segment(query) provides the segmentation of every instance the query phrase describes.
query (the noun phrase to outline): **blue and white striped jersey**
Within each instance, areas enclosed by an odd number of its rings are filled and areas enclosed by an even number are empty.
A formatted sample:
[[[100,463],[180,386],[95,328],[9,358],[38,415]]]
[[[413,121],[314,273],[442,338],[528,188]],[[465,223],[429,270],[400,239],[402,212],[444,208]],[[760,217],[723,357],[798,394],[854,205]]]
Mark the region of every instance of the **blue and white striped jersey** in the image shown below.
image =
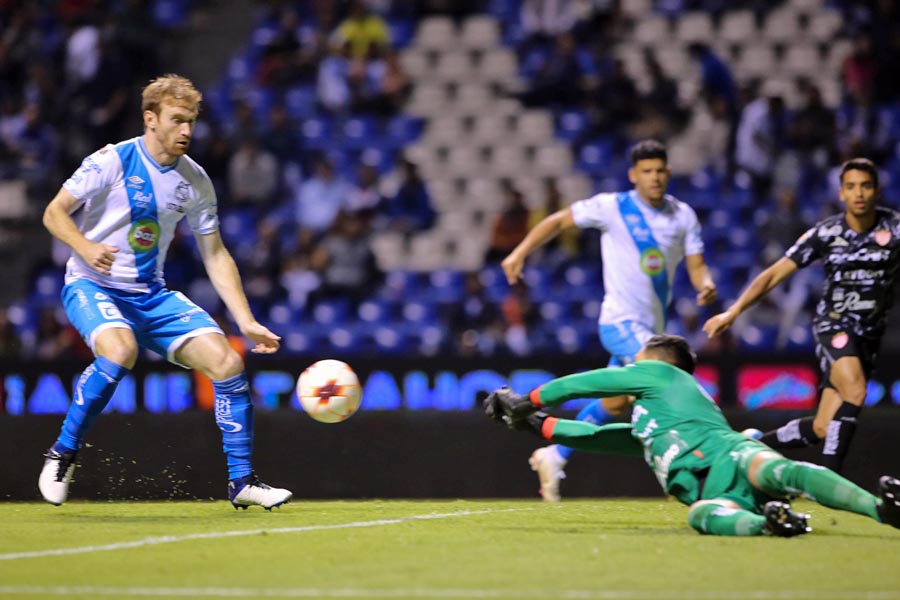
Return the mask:
[[[194,233],[207,234],[218,230],[217,203],[214,189],[206,171],[185,154],[171,165],[161,166],[150,156],[140,136],[104,148],[85,158],[80,167],[62,186],[84,205],[79,228],[87,239],[119,248],[108,277],[92,269],[75,252],[67,262],[66,283],[85,278],[105,287],[131,291],[146,291],[164,285],[163,268],[167,251],[175,233],[177,223],[186,216]]]

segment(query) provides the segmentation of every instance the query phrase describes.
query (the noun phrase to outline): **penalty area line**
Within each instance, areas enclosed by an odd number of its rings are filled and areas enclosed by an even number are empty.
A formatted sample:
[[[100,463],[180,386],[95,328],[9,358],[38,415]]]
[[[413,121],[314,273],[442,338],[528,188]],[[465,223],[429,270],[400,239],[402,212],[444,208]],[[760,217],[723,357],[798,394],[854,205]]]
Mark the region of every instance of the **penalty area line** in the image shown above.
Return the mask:
[[[259,588],[115,587],[93,586],[0,586],[0,594],[16,596],[111,596],[115,597],[264,598],[432,598],[452,599],[555,598],[566,600],[681,600],[688,597],[697,600],[893,600],[900,598],[900,592],[893,590],[852,591],[808,590],[735,590],[723,591],[701,590],[563,590],[510,589],[420,588],[403,589],[329,588]]]
[[[0,554],[0,561],[8,561],[29,558],[82,554],[138,548],[157,545],[189,541],[249,536],[265,534],[284,534],[331,530],[373,527],[413,522],[498,513],[525,511],[533,508],[513,508],[509,509],[489,509],[443,513],[432,513],[402,517],[326,525],[314,525],[290,527],[198,533],[181,535],[149,537],[131,541],[97,545]]]

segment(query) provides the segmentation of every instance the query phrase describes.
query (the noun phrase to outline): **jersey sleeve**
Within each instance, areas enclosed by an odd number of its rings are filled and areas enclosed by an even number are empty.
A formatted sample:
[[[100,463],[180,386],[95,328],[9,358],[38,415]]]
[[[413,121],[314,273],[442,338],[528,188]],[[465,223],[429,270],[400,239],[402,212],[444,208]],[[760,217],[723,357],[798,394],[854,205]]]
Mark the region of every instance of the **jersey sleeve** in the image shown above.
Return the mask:
[[[112,145],[109,145],[83,159],[79,168],[63,183],[63,188],[70,192],[81,204],[113,185],[122,174],[122,167],[120,158]]]
[[[820,236],[816,235],[819,226],[814,226],[808,230],[786,251],[785,256],[794,262],[801,268],[806,267],[821,256],[822,245]]]
[[[627,394],[641,398],[648,390],[660,385],[658,374],[649,372],[640,362],[623,367],[604,368],[566,376],[551,381],[541,386],[538,391],[540,403],[551,408],[572,399],[591,397],[601,397]]]
[[[698,218],[695,211],[689,206],[685,204],[685,220],[686,226],[684,248],[685,256],[692,256],[704,253],[704,245],[702,237],[702,229]]]
[[[211,181],[205,172],[201,170],[201,175],[195,183],[196,195],[187,212],[188,221],[193,232],[199,234],[208,234],[217,231],[219,227],[217,208],[217,200],[214,188]]]
[[[606,231],[612,215],[613,211],[618,212],[618,208],[616,204],[614,195],[606,193],[601,193],[586,199],[574,202],[570,206],[575,224],[580,228],[594,228]]]

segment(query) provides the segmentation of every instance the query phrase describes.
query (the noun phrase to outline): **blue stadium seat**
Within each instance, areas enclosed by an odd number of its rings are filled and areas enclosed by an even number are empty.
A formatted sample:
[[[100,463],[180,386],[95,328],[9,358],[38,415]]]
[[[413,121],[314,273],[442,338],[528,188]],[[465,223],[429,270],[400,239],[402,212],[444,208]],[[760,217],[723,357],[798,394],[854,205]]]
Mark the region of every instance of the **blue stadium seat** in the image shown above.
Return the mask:
[[[438,303],[451,303],[456,302],[462,297],[464,290],[464,276],[462,272],[451,269],[437,269],[428,275],[429,284],[424,291],[423,298]]]
[[[405,333],[400,327],[392,327],[384,326],[376,329],[372,334],[372,342],[376,351],[381,355],[399,355],[408,353],[410,349],[409,337]]]
[[[373,145],[376,139],[380,134],[377,124],[373,118],[366,116],[356,116],[345,121],[342,126],[341,130],[342,136],[339,143],[342,148],[353,150],[361,150]]]
[[[347,319],[350,309],[349,301],[342,299],[334,299],[332,300],[321,300],[313,307],[312,314],[316,323],[324,325],[332,325],[344,323]]]
[[[411,301],[403,304],[400,311],[405,322],[419,326],[429,325],[437,323],[437,309],[434,303],[426,301]]]
[[[382,324],[387,322],[393,318],[394,308],[391,302],[377,297],[371,297],[362,302],[357,309],[357,315],[360,321],[364,323],[377,324]]]
[[[383,284],[378,293],[379,298],[396,301],[402,301],[416,297],[421,293],[423,286],[420,274],[412,271],[400,270],[391,270],[386,273]]]
[[[398,115],[390,120],[386,126],[386,134],[394,146],[399,148],[410,144],[418,139],[421,135],[423,127],[423,123],[421,119],[403,115]]]
[[[771,325],[764,325],[760,326],[750,325],[743,329],[738,339],[738,349],[741,351],[761,353],[764,352],[770,352],[774,350],[778,332],[777,326]]]
[[[547,324],[554,325],[559,325],[568,322],[572,313],[570,303],[562,300],[548,300],[541,303],[539,307],[539,313],[542,321]]]
[[[613,145],[611,140],[594,140],[583,145],[578,155],[576,163],[576,167],[581,170],[593,175],[602,175],[610,172],[613,161]]]
[[[318,117],[305,120],[300,129],[303,144],[307,148],[314,150],[325,150],[333,147],[333,143],[332,124],[328,119]]]
[[[304,121],[315,116],[317,108],[316,105],[317,99],[315,87],[311,85],[298,85],[290,88],[285,92],[284,101],[287,111],[291,118],[300,121]]]
[[[556,137],[570,142],[579,138],[584,131],[588,124],[588,118],[586,112],[581,110],[570,109],[561,111],[557,116],[556,123]]]

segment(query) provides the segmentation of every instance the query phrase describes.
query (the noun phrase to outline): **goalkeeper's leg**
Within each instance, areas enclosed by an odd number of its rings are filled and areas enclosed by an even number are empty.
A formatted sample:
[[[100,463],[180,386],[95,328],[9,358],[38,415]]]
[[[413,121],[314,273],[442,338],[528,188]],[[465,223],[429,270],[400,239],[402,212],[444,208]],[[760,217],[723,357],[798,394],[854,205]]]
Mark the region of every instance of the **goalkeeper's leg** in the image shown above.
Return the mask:
[[[772,451],[760,451],[753,456],[747,469],[747,475],[751,484],[758,489],[774,497],[781,497],[800,494],[826,507],[852,512],[870,517],[879,521],[878,509],[880,502],[875,496],[834,472],[824,467],[803,462],[792,461]]]
[[[691,527],[700,533],[704,534],[726,536],[755,536],[764,534],[766,518],[762,515],[741,508],[734,502],[727,500],[703,500],[694,503],[691,507],[688,516],[688,522]]]

